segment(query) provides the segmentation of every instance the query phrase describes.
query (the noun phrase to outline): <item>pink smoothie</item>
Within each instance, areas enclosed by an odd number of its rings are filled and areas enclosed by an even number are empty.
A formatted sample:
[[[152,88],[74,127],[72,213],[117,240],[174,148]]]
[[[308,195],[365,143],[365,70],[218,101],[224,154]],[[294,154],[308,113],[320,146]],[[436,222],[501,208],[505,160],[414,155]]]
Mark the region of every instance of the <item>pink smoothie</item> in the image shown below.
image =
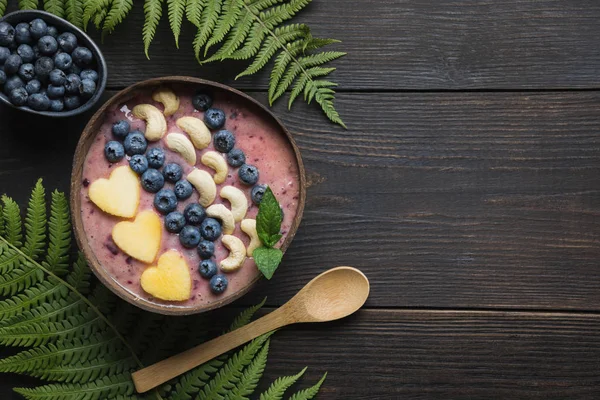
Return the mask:
[[[232,296],[245,287],[260,274],[252,258],[247,258],[240,270],[225,274],[230,282],[224,294],[216,295],[211,292],[208,281],[199,275],[198,266],[201,260],[195,249],[187,249],[180,245],[178,235],[167,232],[163,227],[161,248],[157,258],[167,250],[176,249],[187,259],[192,279],[192,294],[190,300],[179,302],[166,302],[152,297],[143,290],[140,284],[141,274],[149,265],[133,259],[119,249],[112,240],[111,233],[113,226],[122,219],[106,214],[90,201],[88,195],[89,183],[100,178],[107,178],[115,167],[128,164],[129,156],[113,165],[104,158],[104,145],[114,139],[111,130],[113,122],[128,118],[132,130],[145,131],[145,122],[132,117],[130,110],[137,104],[152,104],[162,110],[162,105],[152,100],[149,91],[107,111],[105,120],[85,160],[81,193],[83,225],[92,250],[100,263],[116,283],[145,301],[176,307],[186,308],[206,304]],[[237,147],[246,154],[246,162],[257,167],[260,175],[259,183],[269,185],[284,210],[281,244],[287,235],[297,211],[299,198],[299,172],[292,147],[275,123],[261,118],[260,113],[253,112],[253,105],[226,92],[216,92],[213,107],[223,109],[227,117],[224,128],[234,133]],[[192,90],[175,85],[171,87],[180,98],[180,108],[176,114],[167,118],[168,132],[183,133],[174,122],[182,116],[203,117],[203,112],[196,111],[191,104]],[[250,197],[251,187],[244,184],[238,179],[237,168],[229,167],[230,171],[227,179],[223,184],[217,185],[217,197],[214,204],[224,203],[230,209],[230,203],[218,195],[222,186],[232,185],[247,193],[249,208],[245,218],[255,218],[259,208],[253,204]],[[193,169],[179,155],[167,149],[164,139],[149,143],[149,148],[161,146],[167,154],[166,163],[175,162],[184,168],[184,177]],[[160,215],[153,207],[153,194],[142,190],[138,212],[151,208]],[[217,265],[228,256],[228,251],[222,244],[220,238],[215,241],[215,261]],[[212,143],[207,149],[197,150],[197,160],[196,168],[205,170],[213,175],[214,171],[202,164],[200,160],[203,153],[214,149]],[[177,210],[182,212],[187,204],[198,201],[198,193],[194,190],[192,198],[179,202]],[[247,247],[249,239],[237,222],[234,235],[240,238]],[[173,188],[173,184],[165,182],[165,188]]]

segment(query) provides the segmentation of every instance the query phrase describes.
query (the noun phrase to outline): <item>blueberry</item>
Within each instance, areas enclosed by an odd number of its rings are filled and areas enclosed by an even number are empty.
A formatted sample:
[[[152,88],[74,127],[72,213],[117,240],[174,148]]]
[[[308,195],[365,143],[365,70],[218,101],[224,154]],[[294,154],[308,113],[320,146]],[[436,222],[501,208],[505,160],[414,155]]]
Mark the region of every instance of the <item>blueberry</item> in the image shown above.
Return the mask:
[[[251,198],[254,204],[259,205],[263,197],[267,187],[267,185],[262,184],[258,184],[253,187],[251,191]]]
[[[68,95],[70,96],[65,96],[64,100],[64,104],[65,106],[68,110],[72,110],[77,108],[81,106],[81,100],[78,96],[74,95]]]
[[[201,260],[198,271],[203,278],[209,279],[216,275],[218,271],[216,264],[213,260],[207,259],[206,259],[202,261]]]
[[[189,203],[185,208],[183,213],[188,223],[194,225],[199,225],[206,217],[206,212],[204,208],[200,204],[196,203]]]
[[[52,36],[46,35],[39,39],[37,46],[41,54],[45,56],[50,56],[55,54],[58,49],[58,44],[56,39]]]
[[[175,183],[181,179],[183,175],[183,171],[180,165],[175,163],[168,163],[163,169],[163,174],[166,180],[170,182]]]
[[[50,99],[56,99],[64,97],[65,93],[65,89],[64,86],[61,86],[49,85],[47,89],[47,94]]]
[[[109,141],[104,148],[104,153],[106,158],[109,162],[114,163],[120,161],[125,156],[125,152],[123,146],[120,142],[116,141]]]
[[[89,69],[87,69],[82,71],[81,70],[80,76],[82,80],[88,79],[91,80],[96,83],[97,82],[98,82],[99,77],[97,72],[93,70]]]
[[[254,185],[258,181],[259,177],[259,171],[255,166],[247,164],[243,164],[238,171],[238,176],[242,182],[248,185]]]
[[[42,86],[40,82],[36,79],[35,79],[28,82],[25,87],[29,95],[37,93],[41,92],[40,91]]]
[[[181,180],[177,182],[176,182],[174,187],[174,191],[177,197],[182,200],[188,199],[192,194],[193,190],[193,188],[190,182],[186,180]]]
[[[35,59],[35,53],[33,49],[30,45],[26,44],[21,44],[17,49],[17,53],[21,58],[24,63],[32,63]]]
[[[74,74],[68,74],[66,78],[65,88],[67,93],[72,94],[78,94],[79,92],[79,86],[81,82],[80,78],[78,75]]]
[[[54,26],[48,26],[47,34],[50,36],[54,37],[52,38],[57,38],[58,36],[58,29]]]
[[[213,102],[211,97],[207,94],[206,93],[198,92],[197,94],[193,96],[192,101],[192,103],[195,109],[201,111],[205,111],[211,107]]]
[[[13,105],[18,106],[23,106],[27,103],[28,95],[27,91],[22,87],[15,89],[10,93],[10,100]]]
[[[224,125],[225,121],[225,114],[222,110],[214,108],[209,108],[204,115],[204,121],[210,129],[219,129]]]
[[[177,208],[178,201],[177,198],[172,190],[163,188],[155,195],[154,200],[154,206],[161,214],[165,215],[173,211]]]
[[[50,72],[49,76],[49,80],[52,85],[59,86],[63,86],[66,82],[66,76],[64,72],[59,69],[55,69]]]
[[[139,175],[143,174],[148,168],[148,162],[145,156],[140,154],[135,154],[130,158],[129,163],[130,167],[133,171]]]
[[[205,218],[200,227],[200,231],[204,239],[211,241],[215,241],[221,234],[221,226],[218,220],[211,218]]]
[[[15,40],[15,30],[12,25],[6,22],[0,22],[0,46],[9,46],[13,44]]]
[[[51,58],[47,57],[41,57],[36,60],[35,65],[35,71],[37,78],[43,80],[47,79],[50,73],[54,68],[54,62]]]
[[[67,71],[68,70],[72,67],[72,59],[70,55],[66,53],[59,53],[55,55],[54,60],[55,67],[63,71]]]
[[[202,240],[198,245],[197,249],[199,256],[203,259],[208,259],[212,257],[214,255],[215,247],[214,243],[210,241],[204,240]]]
[[[0,69],[0,85],[2,85],[6,82],[7,78],[6,73],[5,74],[4,70]]]
[[[21,78],[15,75],[15,76],[8,77],[4,86],[4,91],[8,96],[15,89],[26,86],[25,85],[24,83],[21,79]]]
[[[180,231],[179,236],[180,243],[187,248],[193,248],[197,246],[201,239],[200,232],[197,227],[187,225]]]
[[[235,168],[239,167],[244,164],[246,159],[243,151],[239,149],[231,149],[227,154],[227,161],[230,166]]]
[[[185,218],[182,213],[177,211],[174,211],[165,216],[165,227],[168,232],[173,233],[178,233],[182,230],[186,223]]]
[[[7,59],[11,54],[11,52],[9,48],[4,47],[0,47],[0,65],[4,65],[4,64]]]
[[[142,186],[145,190],[149,192],[154,193],[158,192],[164,185],[164,178],[158,170],[154,169],[148,169],[142,174],[141,178],[141,182]]]
[[[5,62],[4,67],[4,71],[5,71],[7,75],[12,75],[16,74],[23,63],[21,57],[17,54],[11,54],[7,59]]]
[[[221,274],[217,274],[212,277],[210,281],[210,287],[211,291],[215,294],[219,294],[223,293],[226,289],[228,285],[228,281],[226,277],[225,276]]]
[[[221,130],[214,135],[213,139],[213,143],[216,150],[222,153],[227,153],[232,150],[235,144],[235,137],[231,131],[225,130]]]
[[[45,111],[49,109],[50,105],[50,101],[48,97],[44,94],[40,93],[36,93],[28,97],[27,103],[30,108],[37,111]]]
[[[58,36],[57,41],[60,49],[65,52],[68,53],[72,53],[77,46],[77,40],[76,36],[72,33],[68,32],[64,32]]]
[[[82,79],[79,87],[79,91],[82,97],[88,99],[86,98],[91,98],[94,94],[96,90],[96,86],[95,82],[89,79]]]
[[[15,28],[15,42],[18,44],[31,44],[33,43],[33,39],[30,32],[28,23],[23,22],[18,24],[17,24]]]
[[[113,135],[119,139],[123,140],[129,134],[130,130],[130,125],[128,121],[126,120],[119,120],[121,121],[115,122],[112,126],[112,131]]]
[[[92,63],[93,59],[93,54],[88,48],[84,47],[77,47],[72,53],[73,62],[81,67],[86,66]]]
[[[64,104],[63,100],[59,99],[52,99],[50,103],[50,111],[56,112],[60,112],[64,110]]]
[[[163,149],[161,148],[151,148],[146,154],[146,156],[148,160],[150,167],[155,168],[157,169],[162,167],[164,165],[165,159],[165,153]]]
[[[18,74],[23,80],[23,81],[27,82],[31,80],[35,77],[35,73],[34,66],[33,64],[28,63],[26,64],[22,64],[19,69]]]
[[[30,33],[34,40],[38,40],[44,36],[48,33],[48,27],[45,21],[41,19],[38,18],[31,21],[29,25],[30,25]]]
[[[143,134],[139,131],[133,131],[126,136],[124,141],[124,145],[127,155],[131,156],[135,154],[144,154],[147,148],[147,142]]]

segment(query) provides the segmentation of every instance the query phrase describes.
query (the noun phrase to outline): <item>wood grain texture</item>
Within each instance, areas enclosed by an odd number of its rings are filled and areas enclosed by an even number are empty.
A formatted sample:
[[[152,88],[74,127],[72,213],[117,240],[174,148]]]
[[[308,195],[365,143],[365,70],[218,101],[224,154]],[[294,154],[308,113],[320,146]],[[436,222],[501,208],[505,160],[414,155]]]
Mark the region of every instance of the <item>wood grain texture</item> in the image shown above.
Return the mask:
[[[312,2],[295,21],[308,23],[316,37],[331,37],[344,41],[330,48],[347,52],[347,56],[333,63],[338,69],[332,76],[342,90],[450,89],[595,88],[599,86],[600,53],[596,50],[600,39],[597,23],[600,18],[600,4],[593,0],[566,1],[562,0],[517,0],[505,1],[454,0],[434,2],[422,0],[394,0],[365,2],[360,0],[329,0]],[[165,12],[150,52],[151,62],[145,58],[141,36],[143,20],[143,2],[136,2],[131,15],[101,46],[109,65],[109,86],[120,88],[147,78],[178,74],[219,81],[243,89],[263,89],[267,87],[268,71],[235,82],[232,78],[244,68],[245,63],[233,62],[199,65],[195,62],[191,43],[195,32],[190,23],[184,25],[179,51],[175,49]],[[93,37],[100,39],[100,35],[94,32]]]
[[[502,308],[600,310],[599,234],[600,208],[600,118],[600,91],[546,93],[340,94],[338,103],[351,128],[347,131],[315,122],[318,112],[299,105],[294,113],[286,113],[280,106],[275,110],[293,133],[304,157],[309,185],[305,215],[297,235],[273,281],[261,283],[241,304],[250,304],[267,294],[269,305],[281,305],[315,275],[336,265],[351,265],[364,271],[373,283],[369,307]],[[49,140],[42,120],[23,121],[1,107],[2,135],[0,187],[23,204],[36,178],[42,174],[48,186],[67,190],[75,141],[85,121],[63,125],[50,121],[51,131],[65,135],[65,144]],[[36,132],[36,141],[19,132]],[[255,94],[263,102],[264,93]]]

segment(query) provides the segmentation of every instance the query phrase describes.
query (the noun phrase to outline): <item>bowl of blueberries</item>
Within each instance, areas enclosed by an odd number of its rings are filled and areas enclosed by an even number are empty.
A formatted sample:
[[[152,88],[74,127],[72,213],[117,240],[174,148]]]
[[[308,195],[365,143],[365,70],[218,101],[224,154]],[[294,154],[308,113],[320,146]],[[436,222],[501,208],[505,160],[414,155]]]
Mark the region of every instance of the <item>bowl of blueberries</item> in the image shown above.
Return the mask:
[[[29,113],[53,117],[67,117],[80,114],[90,109],[101,97],[105,88],[107,79],[107,67],[103,56],[98,47],[87,34],[69,22],[44,11],[26,10],[10,13],[0,20],[0,102],[12,107]]]

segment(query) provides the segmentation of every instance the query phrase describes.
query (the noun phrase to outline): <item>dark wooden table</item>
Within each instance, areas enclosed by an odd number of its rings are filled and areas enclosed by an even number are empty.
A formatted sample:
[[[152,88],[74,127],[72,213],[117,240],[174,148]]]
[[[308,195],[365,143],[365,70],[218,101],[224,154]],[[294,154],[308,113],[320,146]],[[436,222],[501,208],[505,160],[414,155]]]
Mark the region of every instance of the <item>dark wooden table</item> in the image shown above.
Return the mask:
[[[364,310],[341,322],[284,329],[273,338],[266,380],[310,366],[304,382],[314,382],[325,370],[330,372],[319,399],[490,399],[495,398],[600,399],[600,3],[595,0],[432,1],[420,0],[315,0],[298,19],[309,22],[316,36],[342,39],[335,47],[349,54],[338,62],[334,78],[341,84],[336,104],[349,129],[344,130],[327,122],[317,109],[297,102],[290,114],[282,101],[273,108],[293,132],[303,154],[310,184],[305,218],[275,280],[263,284],[235,305],[246,306],[268,295],[267,310],[282,304],[314,275],[337,264],[360,267],[372,281],[372,294]],[[47,121],[0,108],[0,188],[23,203],[38,176],[44,176],[46,187],[67,190],[73,151],[88,115],[68,121]],[[151,62],[143,57],[140,29],[144,15],[138,3],[129,20],[101,45],[110,67],[109,94],[142,79],[173,74],[197,76],[233,85],[265,102],[267,73],[237,81],[232,79],[240,64],[197,66],[191,51],[192,30],[186,27],[180,51],[176,51],[165,20],[151,49]],[[21,378],[4,374],[0,379],[0,399],[13,398],[9,388]]]

